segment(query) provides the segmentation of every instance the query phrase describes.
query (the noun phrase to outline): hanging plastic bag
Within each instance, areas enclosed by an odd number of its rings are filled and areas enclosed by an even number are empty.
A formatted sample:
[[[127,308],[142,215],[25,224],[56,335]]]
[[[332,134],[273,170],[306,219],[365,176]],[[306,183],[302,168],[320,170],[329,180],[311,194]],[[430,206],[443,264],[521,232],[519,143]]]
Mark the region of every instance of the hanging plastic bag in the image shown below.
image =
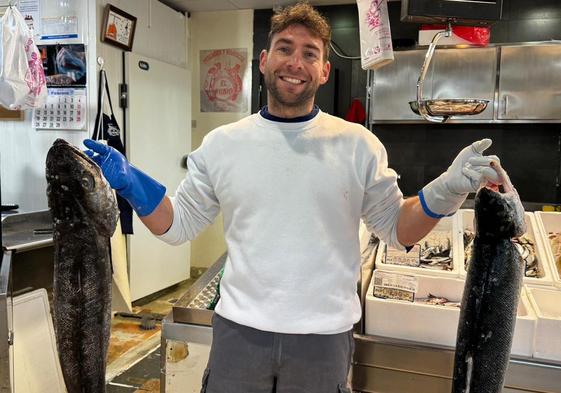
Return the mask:
[[[364,70],[371,69],[376,69],[393,61],[394,59],[391,35],[387,5],[387,0],[357,0],[357,4],[359,17],[359,30],[361,53],[361,65]]]
[[[45,103],[47,96],[46,80],[39,51],[33,41],[33,34],[29,29],[21,13],[14,7],[9,7],[1,20],[0,44],[2,48],[0,52],[0,105],[12,110],[30,109],[40,107]]]

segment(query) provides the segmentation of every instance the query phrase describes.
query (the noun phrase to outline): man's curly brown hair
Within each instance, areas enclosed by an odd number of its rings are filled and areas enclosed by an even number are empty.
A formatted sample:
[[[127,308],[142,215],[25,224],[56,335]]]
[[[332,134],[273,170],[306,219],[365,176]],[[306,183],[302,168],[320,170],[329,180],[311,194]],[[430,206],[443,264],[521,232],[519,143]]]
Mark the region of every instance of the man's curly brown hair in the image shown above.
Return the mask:
[[[299,24],[307,28],[313,36],[321,39],[324,45],[324,61],[327,61],[329,57],[329,44],[331,37],[331,28],[325,17],[323,16],[307,2],[300,2],[294,5],[285,7],[275,13],[271,20],[271,27],[268,36],[267,51],[269,51],[271,46],[273,36],[292,25]]]

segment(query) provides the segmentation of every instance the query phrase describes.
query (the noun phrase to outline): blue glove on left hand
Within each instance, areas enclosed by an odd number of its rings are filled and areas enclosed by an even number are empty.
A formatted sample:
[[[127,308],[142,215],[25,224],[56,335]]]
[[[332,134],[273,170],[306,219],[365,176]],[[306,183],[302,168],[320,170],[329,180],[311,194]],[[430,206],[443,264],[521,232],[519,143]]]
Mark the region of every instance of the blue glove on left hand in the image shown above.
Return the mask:
[[[115,149],[99,142],[89,139],[85,139],[83,144],[90,149],[83,152],[99,165],[105,178],[118,194],[127,200],[140,217],[146,216],[152,213],[164,198],[166,190],[164,186],[130,164],[124,156]]]

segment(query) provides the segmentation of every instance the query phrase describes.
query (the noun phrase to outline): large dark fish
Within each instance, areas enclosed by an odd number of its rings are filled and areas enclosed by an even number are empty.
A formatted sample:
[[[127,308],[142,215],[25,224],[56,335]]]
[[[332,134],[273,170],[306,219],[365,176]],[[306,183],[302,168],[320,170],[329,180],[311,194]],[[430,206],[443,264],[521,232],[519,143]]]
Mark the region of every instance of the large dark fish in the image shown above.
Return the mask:
[[[475,198],[475,221],[476,235],[464,289],[457,336],[452,393],[500,393],[503,387],[506,369],[508,365],[521,287],[524,274],[524,263],[511,238],[523,235],[525,231],[524,210],[517,193],[504,171],[497,164],[495,167],[502,176],[504,193],[500,193],[486,187],[480,189]]]
[[[106,357],[110,334],[111,304],[111,266],[109,242],[117,224],[118,212],[114,195],[97,165],[80,150],[61,139],[57,139],[47,154],[46,169],[48,203],[53,219],[54,257],[54,302],[53,307],[55,332],[60,362],[68,393],[105,392]]]

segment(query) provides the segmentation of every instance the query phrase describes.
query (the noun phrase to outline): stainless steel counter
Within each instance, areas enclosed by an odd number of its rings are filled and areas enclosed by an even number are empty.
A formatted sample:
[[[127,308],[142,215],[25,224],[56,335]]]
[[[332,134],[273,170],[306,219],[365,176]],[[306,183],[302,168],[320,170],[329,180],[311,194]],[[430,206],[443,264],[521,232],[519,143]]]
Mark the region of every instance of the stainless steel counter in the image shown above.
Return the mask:
[[[52,218],[49,210],[35,212],[10,214],[2,215],[2,243],[5,250],[21,252],[51,245],[52,243]]]
[[[416,393],[420,392],[441,393],[447,393],[451,392],[454,358],[454,348],[445,347],[410,341],[367,335],[355,334],[355,351],[353,363],[353,388],[359,392],[378,393]],[[548,393],[561,393],[561,364],[540,361],[530,358],[513,357],[509,361],[503,393],[525,392]]]
[[[212,317],[215,311],[207,309],[205,305],[210,304],[217,285],[218,275],[226,260],[228,254],[223,254],[189,289],[174,305],[171,312],[166,316],[162,322],[160,354],[161,354],[160,393],[170,393],[200,390],[201,385],[196,382],[201,380],[212,342]],[[187,354],[178,359],[177,352]]]

